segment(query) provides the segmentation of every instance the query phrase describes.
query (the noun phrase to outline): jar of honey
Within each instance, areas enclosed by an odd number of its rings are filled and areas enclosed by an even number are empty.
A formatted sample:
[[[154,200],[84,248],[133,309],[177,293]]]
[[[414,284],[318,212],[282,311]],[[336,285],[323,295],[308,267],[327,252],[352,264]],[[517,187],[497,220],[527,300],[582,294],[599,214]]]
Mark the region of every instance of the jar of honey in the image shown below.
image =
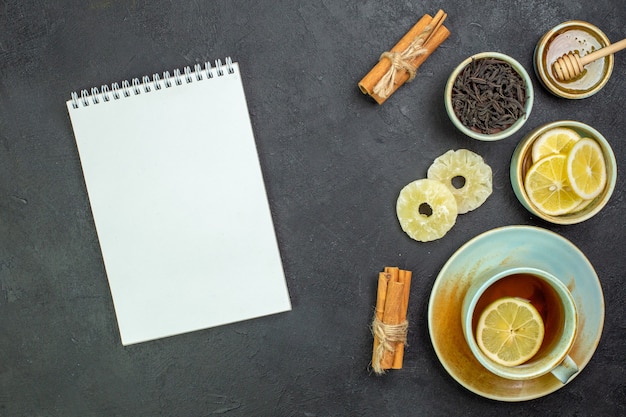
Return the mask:
[[[577,53],[581,57],[609,45],[610,41],[600,29],[589,23],[577,20],[572,20],[560,24],[545,33],[539,41],[535,49],[533,59],[535,72],[544,87],[553,94],[560,97],[571,99],[581,99],[591,96],[599,91],[609,80],[614,64],[614,58],[612,54],[587,64],[580,75],[568,81],[559,81],[555,76],[552,68],[555,61],[562,56],[571,52]]]

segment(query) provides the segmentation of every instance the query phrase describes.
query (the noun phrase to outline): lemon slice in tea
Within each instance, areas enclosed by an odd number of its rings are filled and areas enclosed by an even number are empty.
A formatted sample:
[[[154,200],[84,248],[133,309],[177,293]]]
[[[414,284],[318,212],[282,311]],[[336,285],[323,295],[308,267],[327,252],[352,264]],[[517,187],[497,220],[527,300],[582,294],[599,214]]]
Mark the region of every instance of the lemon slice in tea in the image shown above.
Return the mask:
[[[607,179],[606,165],[601,147],[595,140],[588,138],[583,138],[574,145],[568,155],[567,164],[567,173],[568,179],[574,192],[584,199],[588,200],[594,198],[600,194],[606,185]]]
[[[567,128],[554,128],[544,133],[535,140],[532,147],[532,161],[535,162],[546,156],[563,153],[563,154],[567,154],[574,144],[581,139],[580,135],[574,130]]]
[[[583,198],[573,191],[568,179],[567,168],[567,156],[562,154],[546,156],[532,165],[525,176],[524,185],[527,194],[532,203],[540,210],[546,214],[555,216],[565,214],[570,212],[580,204]]]
[[[396,209],[398,219],[403,230],[414,240],[426,242],[442,238],[455,224],[458,213],[455,197],[447,187],[439,181],[428,179],[420,179],[410,183],[402,189],[397,200]]]
[[[476,339],[480,349],[491,360],[501,365],[508,366],[516,366],[522,364],[532,358],[540,349],[544,336],[544,324],[542,318],[536,308],[527,300],[511,297],[504,297],[493,302],[482,312],[478,322],[476,333]]]

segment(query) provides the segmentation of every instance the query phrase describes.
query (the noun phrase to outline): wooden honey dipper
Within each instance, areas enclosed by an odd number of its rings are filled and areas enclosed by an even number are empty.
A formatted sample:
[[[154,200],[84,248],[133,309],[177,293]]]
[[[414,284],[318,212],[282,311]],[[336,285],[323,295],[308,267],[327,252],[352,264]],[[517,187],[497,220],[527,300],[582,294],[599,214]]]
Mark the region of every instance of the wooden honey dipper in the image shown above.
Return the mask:
[[[570,52],[557,59],[553,65],[553,72],[557,80],[562,81],[568,81],[581,74],[585,65],[596,60],[626,48],[626,39],[617,42],[586,55],[581,58],[576,52]]]

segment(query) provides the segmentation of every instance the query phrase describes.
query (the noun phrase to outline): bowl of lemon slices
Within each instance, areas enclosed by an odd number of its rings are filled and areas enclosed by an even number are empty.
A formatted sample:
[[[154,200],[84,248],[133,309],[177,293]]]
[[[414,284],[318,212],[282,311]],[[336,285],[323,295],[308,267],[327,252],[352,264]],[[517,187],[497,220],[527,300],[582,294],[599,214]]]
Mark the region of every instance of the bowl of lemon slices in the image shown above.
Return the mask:
[[[510,176],[513,189],[517,197],[524,207],[533,214],[551,223],[567,225],[583,222],[597,214],[608,202],[615,188],[617,173],[617,163],[612,149],[605,137],[592,127],[578,121],[564,120],[545,124],[529,132],[520,142],[516,148],[511,159]]]

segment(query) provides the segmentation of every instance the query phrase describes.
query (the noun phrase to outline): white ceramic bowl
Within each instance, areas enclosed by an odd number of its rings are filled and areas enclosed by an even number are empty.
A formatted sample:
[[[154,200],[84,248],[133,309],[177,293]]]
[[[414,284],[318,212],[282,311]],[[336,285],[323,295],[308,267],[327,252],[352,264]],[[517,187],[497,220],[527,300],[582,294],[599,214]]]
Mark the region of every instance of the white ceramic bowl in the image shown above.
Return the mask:
[[[463,133],[468,136],[475,139],[485,141],[497,141],[511,136],[523,126],[530,115],[532,109],[534,98],[534,91],[532,82],[527,72],[521,64],[510,56],[497,52],[482,52],[468,58],[459,64],[451,74],[446,84],[444,96],[445,107],[448,115],[453,124]],[[464,125],[455,113],[452,101],[452,92],[455,81],[459,75],[473,60],[483,59],[485,58],[494,58],[508,63],[521,77],[525,83],[526,91],[526,98],[524,107],[525,115],[521,117],[509,127],[496,133],[488,134],[477,132]]]

